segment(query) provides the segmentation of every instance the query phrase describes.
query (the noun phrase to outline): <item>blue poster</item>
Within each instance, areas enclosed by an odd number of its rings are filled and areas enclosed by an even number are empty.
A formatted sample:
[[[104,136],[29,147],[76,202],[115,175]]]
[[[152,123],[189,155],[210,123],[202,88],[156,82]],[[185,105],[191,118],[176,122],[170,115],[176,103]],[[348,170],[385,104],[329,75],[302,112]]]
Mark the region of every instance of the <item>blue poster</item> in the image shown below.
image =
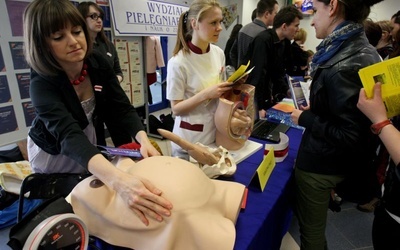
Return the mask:
[[[29,90],[30,84],[30,73],[21,73],[16,75],[21,99],[25,99],[30,98]]]
[[[24,113],[25,120],[26,126],[26,127],[30,127],[34,118],[35,118],[35,110],[31,102],[30,101],[28,102],[24,102],[23,101],[22,106]]]
[[[11,132],[19,130],[18,129],[18,127],[15,112],[13,106],[7,106],[5,107],[1,107],[0,110],[0,134],[3,134]]]
[[[5,103],[13,101],[11,99],[10,89],[8,84],[7,77],[5,75],[1,75],[3,76],[0,76],[0,103]]]
[[[100,6],[102,9],[104,13],[103,23],[103,27],[106,28],[111,28],[111,20],[110,7],[108,6]]]
[[[301,6],[301,11],[306,14],[313,14],[313,4],[312,0],[304,0]]]
[[[305,15],[312,15],[314,12],[313,8],[313,4],[312,0],[288,0],[287,3],[287,5],[291,5],[292,4],[296,7]]]
[[[5,72],[6,70],[6,69],[3,56],[2,51],[0,46],[0,72]]]
[[[111,30],[104,30],[104,32],[107,38],[112,42],[113,41],[112,38]]]
[[[6,0],[6,4],[8,13],[9,21],[11,28],[12,32],[12,36],[23,36],[23,12],[29,3],[30,2],[26,1]]]
[[[9,42],[10,49],[13,61],[14,68],[15,70],[22,69],[28,69],[29,67],[25,59],[23,51],[23,42]]]
[[[77,8],[79,4],[79,2],[78,1],[71,1]]]

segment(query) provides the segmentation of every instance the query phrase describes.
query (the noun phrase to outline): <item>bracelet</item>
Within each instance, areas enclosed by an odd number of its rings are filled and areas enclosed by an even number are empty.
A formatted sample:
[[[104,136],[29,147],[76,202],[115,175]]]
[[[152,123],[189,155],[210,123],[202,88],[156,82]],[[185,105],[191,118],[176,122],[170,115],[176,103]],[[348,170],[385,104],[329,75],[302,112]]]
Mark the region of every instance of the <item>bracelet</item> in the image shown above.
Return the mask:
[[[384,127],[390,124],[392,124],[391,120],[388,119],[378,123],[372,124],[370,128],[373,134],[379,135]]]

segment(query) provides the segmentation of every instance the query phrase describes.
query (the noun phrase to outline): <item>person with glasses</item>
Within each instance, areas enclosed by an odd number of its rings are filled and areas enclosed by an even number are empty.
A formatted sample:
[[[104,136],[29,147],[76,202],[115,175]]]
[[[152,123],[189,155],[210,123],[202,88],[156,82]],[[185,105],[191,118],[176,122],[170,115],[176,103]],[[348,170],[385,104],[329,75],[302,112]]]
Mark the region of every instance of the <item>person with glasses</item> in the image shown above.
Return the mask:
[[[113,67],[115,73],[120,84],[123,80],[123,75],[120,64],[117,52],[115,47],[113,43],[109,40],[105,34],[103,24],[104,12],[102,8],[94,2],[86,1],[79,4],[77,8],[84,18],[86,22],[91,39],[93,42],[93,49],[100,51],[103,56],[107,58],[109,62]],[[104,127],[103,122],[99,121],[96,128],[97,134],[97,145],[106,145],[106,135]],[[121,133],[120,136],[115,137],[113,140],[114,145],[121,145],[127,142],[131,142],[129,133]]]
[[[86,21],[89,33],[94,43],[94,49],[98,50],[108,58],[113,68],[120,84],[123,80],[123,74],[121,69],[119,60],[117,52],[113,43],[109,40],[105,34],[103,25],[104,13],[103,9],[98,5],[96,3],[87,1],[88,2],[82,2],[78,5],[78,9]]]
[[[92,49],[92,44],[85,20],[74,5],[68,0],[34,0],[28,4],[23,14],[24,56],[31,69],[30,80],[30,96],[36,115],[29,131],[28,142],[28,154],[33,173],[69,173],[84,174],[90,172],[121,197],[125,204],[145,225],[160,222],[171,215],[172,203],[164,197],[163,192],[147,179],[131,175],[115,168],[113,164],[101,154],[100,150],[95,146],[96,142],[95,124],[98,119],[105,122],[112,138],[121,131],[128,132],[141,145],[140,152],[144,158],[161,155],[151,143],[138,115],[119,83],[111,66],[100,52]]]

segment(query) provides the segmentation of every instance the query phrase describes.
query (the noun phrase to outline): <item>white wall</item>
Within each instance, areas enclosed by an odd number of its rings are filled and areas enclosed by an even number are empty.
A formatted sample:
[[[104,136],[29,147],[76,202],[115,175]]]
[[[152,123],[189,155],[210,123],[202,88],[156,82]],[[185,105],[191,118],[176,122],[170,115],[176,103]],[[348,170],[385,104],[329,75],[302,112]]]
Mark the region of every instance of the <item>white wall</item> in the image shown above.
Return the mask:
[[[219,0],[221,6],[224,6],[237,3],[238,9],[238,13],[239,17],[235,21],[227,30],[223,26],[223,30],[220,35],[219,41],[215,44],[224,49],[232,29],[235,24],[238,23],[245,25],[251,22],[251,15],[252,11],[256,8],[258,0]],[[399,0],[384,0],[384,1],[375,5],[371,10],[370,18],[375,21],[387,19],[390,19],[391,16],[400,9]],[[315,31],[311,24],[312,16],[306,16],[301,22],[300,27],[304,28],[307,31],[308,35],[307,41],[305,43],[305,48],[315,51],[316,46],[322,41],[315,38]],[[168,40],[168,55],[172,56],[172,52],[176,42],[176,36],[171,36]],[[189,5],[193,0],[168,0],[168,2],[174,2],[180,4]],[[280,7],[285,6],[286,2],[285,0],[277,0]]]
[[[390,19],[393,14],[397,12],[400,8],[399,0],[384,0],[371,8],[371,12],[369,17],[374,21]],[[258,0],[228,0],[226,4],[224,0],[220,0],[222,7],[228,4],[237,3],[240,17],[238,22],[244,25],[250,22],[251,16],[252,11],[256,8]],[[300,27],[304,28],[307,31],[308,35],[305,45],[306,48],[315,51],[316,46],[322,41],[315,38],[315,31],[311,24],[312,16],[306,16],[301,22]],[[220,38],[217,44],[219,46],[224,50],[227,39],[228,40],[231,30],[234,25],[233,25],[227,30],[224,29],[221,33]],[[285,6],[286,2],[285,0],[276,0],[281,7]]]

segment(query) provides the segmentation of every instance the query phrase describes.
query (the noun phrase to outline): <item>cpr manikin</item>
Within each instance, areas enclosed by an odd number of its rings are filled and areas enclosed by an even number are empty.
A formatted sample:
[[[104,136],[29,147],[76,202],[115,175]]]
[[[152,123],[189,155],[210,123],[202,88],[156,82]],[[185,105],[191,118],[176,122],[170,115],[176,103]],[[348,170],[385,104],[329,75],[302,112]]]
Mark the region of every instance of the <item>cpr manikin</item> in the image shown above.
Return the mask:
[[[254,95],[255,87],[248,84],[240,84],[235,86],[229,91],[224,94],[219,100],[218,106],[214,118],[216,126],[216,145],[221,146],[229,150],[237,150],[243,147],[249,136],[250,137],[254,121]]]
[[[163,196],[172,202],[173,206],[171,217],[165,217],[162,223],[149,218],[150,223],[147,227],[140,221],[116,192],[104,185],[94,176],[87,178],[78,184],[71,193],[69,198],[75,213],[82,218],[89,229],[89,233],[113,245],[131,248],[137,250],[146,249],[172,249],[176,250],[199,249],[229,249],[233,249],[235,238],[235,225],[245,187],[241,184],[233,182],[209,179],[196,165],[182,159],[166,156],[157,156],[146,158],[136,163],[128,158],[118,158],[115,165],[122,170],[134,175],[138,175],[148,179],[163,191]]]

